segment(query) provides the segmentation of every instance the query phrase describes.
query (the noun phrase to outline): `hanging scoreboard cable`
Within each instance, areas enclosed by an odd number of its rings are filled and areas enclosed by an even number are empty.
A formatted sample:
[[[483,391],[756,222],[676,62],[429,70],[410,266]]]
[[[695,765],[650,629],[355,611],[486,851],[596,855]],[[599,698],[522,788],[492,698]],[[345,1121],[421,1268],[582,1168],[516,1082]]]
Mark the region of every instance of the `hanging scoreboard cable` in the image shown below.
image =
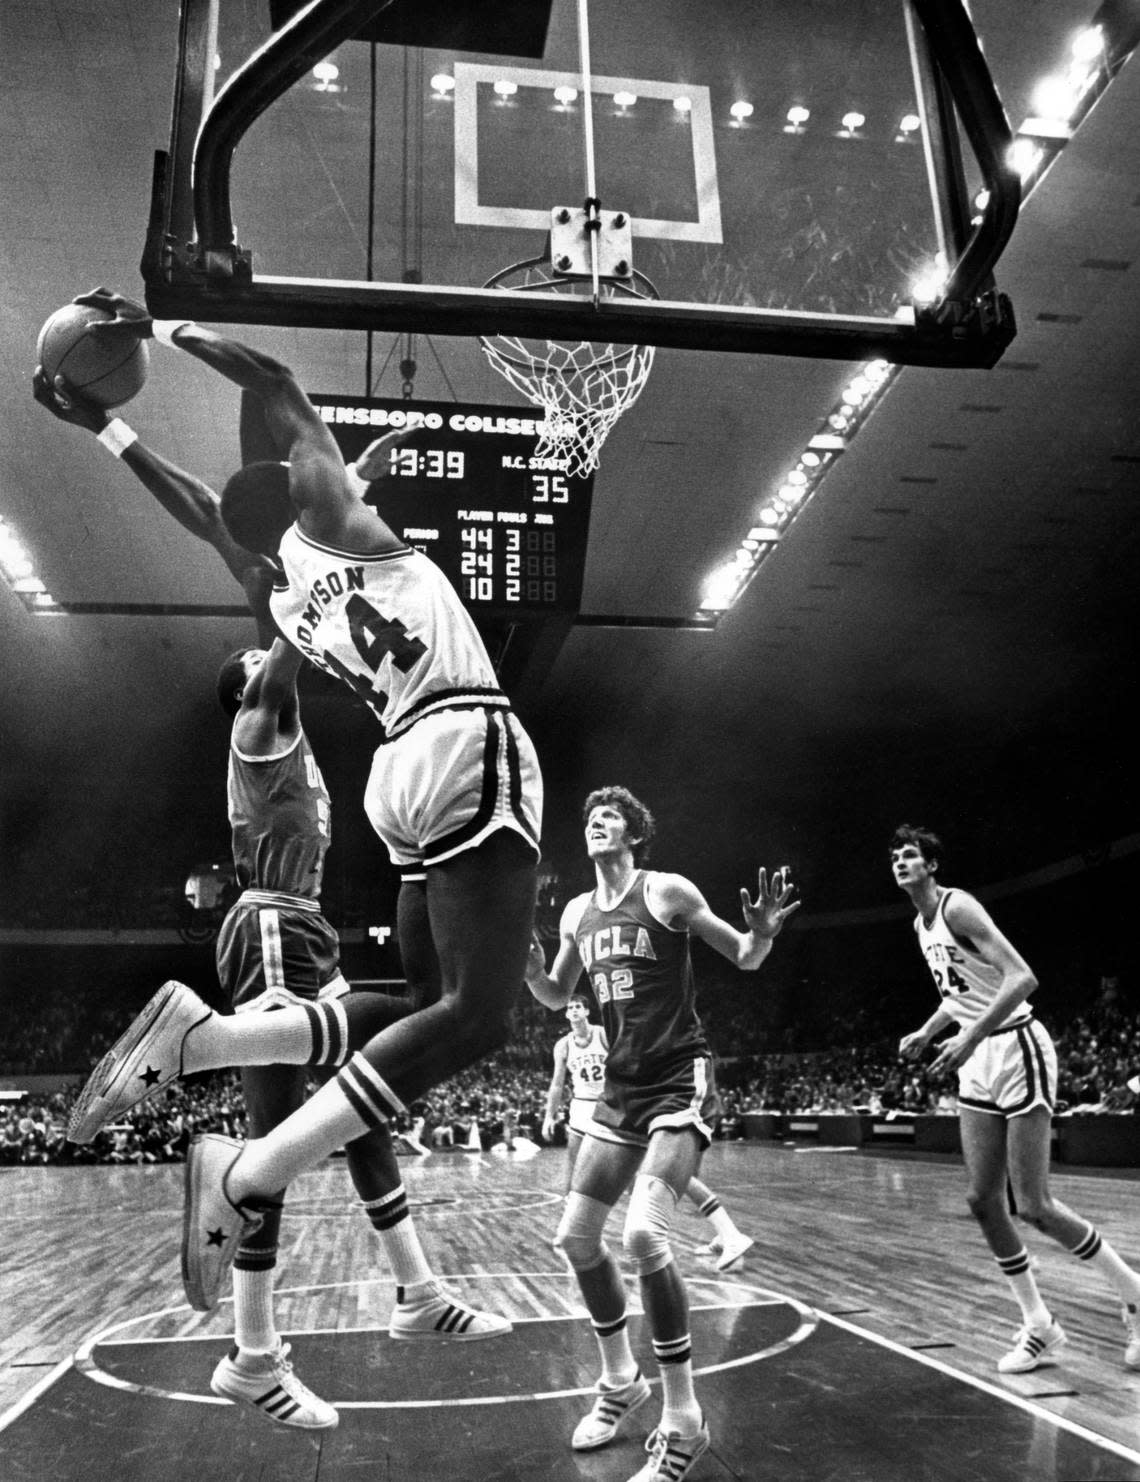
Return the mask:
[[[355,461],[375,439],[392,430],[409,430],[409,435],[388,450],[386,473],[370,485],[365,497],[398,535],[430,556],[444,570],[472,614],[531,616],[579,611],[594,477],[569,476],[562,460],[537,456],[540,422],[525,408],[311,394],[313,404],[334,435],[347,462]]]

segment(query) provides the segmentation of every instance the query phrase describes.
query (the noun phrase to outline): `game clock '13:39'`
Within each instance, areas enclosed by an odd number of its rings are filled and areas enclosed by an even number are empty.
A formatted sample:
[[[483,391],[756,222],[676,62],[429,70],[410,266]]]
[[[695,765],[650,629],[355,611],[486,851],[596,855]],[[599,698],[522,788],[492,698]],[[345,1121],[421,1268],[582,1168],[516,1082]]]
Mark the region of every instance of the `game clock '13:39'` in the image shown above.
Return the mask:
[[[365,496],[397,534],[432,558],[443,569],[473,614],[522,615],[579,611],[594,477],[569,476],[558,459],[537,455],[540,413],[536,409],[312,394],[312,401],[334,435],[348,463],[356,459],[375,439],[392,430],[407,430],[407,436],[388,450],[385,473],[371,484]]]

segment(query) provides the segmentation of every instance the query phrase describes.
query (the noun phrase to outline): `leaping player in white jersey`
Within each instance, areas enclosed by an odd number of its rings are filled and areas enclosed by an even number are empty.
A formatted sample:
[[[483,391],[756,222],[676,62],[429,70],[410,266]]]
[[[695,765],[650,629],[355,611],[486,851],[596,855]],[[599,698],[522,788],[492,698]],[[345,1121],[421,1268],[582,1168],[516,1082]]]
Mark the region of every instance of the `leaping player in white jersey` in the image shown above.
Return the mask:
[[[224,1029],[252,1023],[259,1010],[345,996],[350,987],[340,971],[338,938],[319,907],[320,886],[330,831],[330,799],[302,725],[297,679],[304,657],[277,635],[267,607],[275,570],[270,560],[239,547],[222,522],[219,496],[208,486],[131,435],[115,454],[183,528],[215,549],[246,593],[262,647],[240,649],[223,664],[217,694],[232,723],[227,787],[235,867],[243,892],[219,929],[216,958],[222,997],[236,1011],[215,1021]],[[276,1322],[273,1297],[281,1208],[271,1210],[238,1248],[234,1269],[234,1347],[216,1364],[211,1389],[286,1428],[321,1430],[337,1425],[337,1410],[312,1392],[296,1374]],[[479,1312],[442,1293],[419,1241],[388,1129],[380,1126],[346,1147],[347,1164],[362,1206],[388,1256],[398,1293],[388,1330],[394,1338],[468,1341],[509,1331],[511,1324],[493,1314]],[[297,1064],[240,1065],[247,1124],[256,1136],[303,1104],[309,1069]],[[105,1082],[98,1069],[72,1110],[68,1138],[82,1144],[150,1091],[150,1077],[126,1078],[126,1096],[107,1104],[97,1093]],[[58,376],[50,384],[39,366],[33,380],[34,398],[57,418],[100,437],[111,418]],[[199,1001],[189,988],[171,981],[158,992],[139,1018],[170,1017],[179,1000]],[[400,1016],[432,992],[429,984],[410,983],[411,1002],[389,1005],[392,1018]],[[385,455],[378,441],[358,460],[361,477]],[[117,1047],[107,1058],[120,1071],[129,1055]],[[217,1063],[241,1063],[240,1052],[222,1052]]]
[[[891,837],[890,856],[894,878],[916,908],[914,926],[919,944],[941,996],[941,1005],[921,1028],[901,1038],[900,1056],[916,1060],[943,1030],[955,1031],[938,1045],[929,1073],[957,1070],[960,1131],[968,1182],[967,1202],[1021,1310],[1023,1322],[1012,1348],[997,1361],[1000,1372],[1019,1373],[1035,1370],[1068,1340],[1041,1298],[1026,1250],[1009,1213],[1006,1182],[1011,1182],[1019,1216],[1099,1271],[1119,1295],[1127,1338],[1124,1361],[1128,1368],[1140,1370],[1140,1278],[1091,1224],[1052,1196],[1047,1179],[1058,1063],[1052,1040],[1027,1003],[1038,982],[1030,968],[975,896],[937,881],[943,850],[939,837],[924,829],[902,824]]]
[[[571,994],[564,1013],[572,1028],[556,1041],[553,1052],[554,1065],[541,1132],[547,1143],[554,1140],[557,1115],[562,1105],[567,1078],[570,1082],[571,1094],[566,1125],[568,1148],[567,1185],[569,1189],[578,1152],[603,1091],[608,1043],[604,1027],[591,1021],[589,999],[582,993]],[[699,1178],[691,1177],[685,1193],[701,1215],[710,1221],[714,1230],[714,1238],[697,1253],[715,1258],[716,1270],[726,1271],[738,1263],[755,1241],[740,1231],[714,1191]]]
[[[192,1305],[207,1310],[215,1304],[247,1221],[257,1222],[257,1209],[302,1172],[506,1042],[510,999],[525,974],[536,895],[543,786],[534,749],[502,692],[481,638],[451,585],[432,561],[406,544],[360,496],[333,437],[289,368],[270,356],[187,321],[154,323],[143,306],[103,289],[83,298],[115,316],[98,326],[100,339],[152,338],[185,351],[262,400],[267,426],[289,461],[249,465],[226,483],[220,504],[227,529],[240,546],[278,558],[284,573],[271,598],[272,613],[284,636],[320,667],[342,679],[375,711],[384,728],[364,798],[368,816],[402,874],[396,926],[403,960],[434,966],[439,1000],[378,1031],[343,1064],[340,1051],[350,1027],[335,1003],[246,1016],[270,1022],[263,1032],[281,1063],[342,1063],[338,1075],[269,1133],[246,1143],[210,1135],[193,1140],[188,1157],[182,1272]],[[189,1018],[184,1033],[209,1040],[215,1031]],[[279,1043],[296,1030],[293,1047]]]

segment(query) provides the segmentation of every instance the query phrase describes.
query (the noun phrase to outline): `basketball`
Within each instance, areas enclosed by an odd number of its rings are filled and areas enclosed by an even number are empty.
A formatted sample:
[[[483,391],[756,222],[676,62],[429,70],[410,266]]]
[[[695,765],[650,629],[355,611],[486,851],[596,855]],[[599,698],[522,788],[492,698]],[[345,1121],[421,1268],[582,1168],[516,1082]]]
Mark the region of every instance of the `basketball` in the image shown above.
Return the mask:
[[[149,363],[149,351],[144,339],[127,338],[111,343],[101,342],[86,332],[90,325],[114,317],[104,310],[86,305],[68,304],[54,312],[43,325],[37,340],[37,360],[51,384],[57,375],[63,375],[67,382],[87,398],[104,408],[116,407],[132,399],[145,384]]]

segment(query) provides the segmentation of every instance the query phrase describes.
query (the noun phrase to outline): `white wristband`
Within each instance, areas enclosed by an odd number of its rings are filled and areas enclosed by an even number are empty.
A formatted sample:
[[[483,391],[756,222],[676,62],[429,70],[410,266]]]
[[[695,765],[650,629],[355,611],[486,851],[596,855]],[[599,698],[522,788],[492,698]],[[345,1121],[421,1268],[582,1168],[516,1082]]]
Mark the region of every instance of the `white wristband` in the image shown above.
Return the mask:
[[[175,348],[174,334],[179,328],[194,323],[189,320],[166,320],[152,319],[151,323],[153,338],[169,348]]]
[[[99,441],[117,458],[121,458],[126,449],[138,440],[138,434],[120,418],[112,418],[97,436]]]

